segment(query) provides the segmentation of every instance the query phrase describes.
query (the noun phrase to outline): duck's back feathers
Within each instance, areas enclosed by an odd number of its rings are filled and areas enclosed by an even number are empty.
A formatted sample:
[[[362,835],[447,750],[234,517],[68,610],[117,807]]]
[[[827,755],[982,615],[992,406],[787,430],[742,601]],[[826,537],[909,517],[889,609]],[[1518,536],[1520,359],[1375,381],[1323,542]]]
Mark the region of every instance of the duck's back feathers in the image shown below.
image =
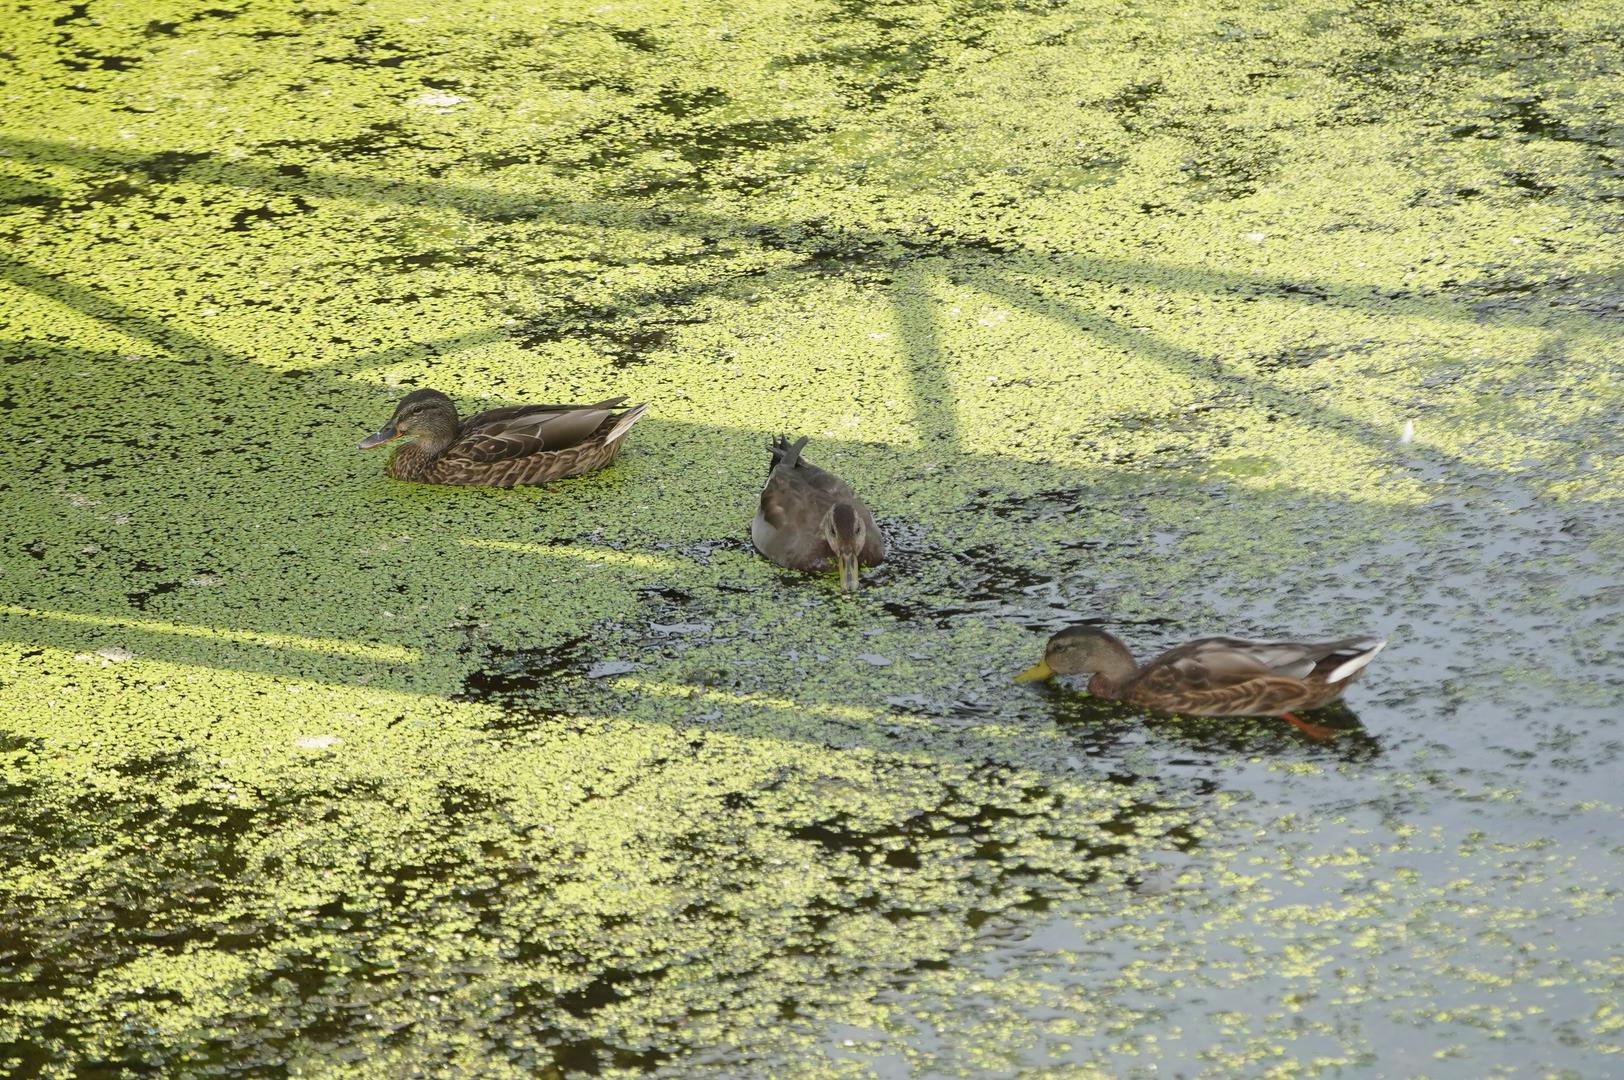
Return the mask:
[[[792,443],[784,435],[778,435],[769,445],[771,460],[769,468],[769,478],[775,469],[781,466],[792,469],[798,465],[801,452],[809,441],[809,437],[804,436]]]
[[[468,452],[478,460],[494,460],[547,450],[556,450],[579,444],[591,436],[611,410],[627,399],[619,397],[588,405],[518,405],[487,411],[463,420],[459,427],[459,438],[448,453],[469,446]],[[474,444],[488,444],[475,449]]]
[[[864,565],[877,565],[885,559],[885,540],[870,512],[844,480],[802,459],[801,452],[808,440],[805,436],[791,443],[781,435],[769,447],[773,458],[768,479],[759,499],[758,512],[752,524],[752,540],[759,551],[776,564],[813,572],[831,568],[834,558],[821,529],[823,518],[836,503],[849,504],[864,526],[864,544],[858,560]]]
[[[1386,644],[1381,638],[1359,637],[1319,643],[1260,641],[1219,637],[1202,639],[1175,648],[1144,665],[1123,694],[1126,699],[1168,711],[1218,715],[1270,715],[1329,704]]]
[[[626,398],[618,397],[587,405],[518,405],[489,410],[461,421],[454,442],[424,467],[417,464],[408,478],[447,485],[506,487],[543,484],[558,479],[580,475],[609,465],[617,456],[622,438],[646,411],[646,404],[617,412]],[[407,445],[397,455],[412,449]]]

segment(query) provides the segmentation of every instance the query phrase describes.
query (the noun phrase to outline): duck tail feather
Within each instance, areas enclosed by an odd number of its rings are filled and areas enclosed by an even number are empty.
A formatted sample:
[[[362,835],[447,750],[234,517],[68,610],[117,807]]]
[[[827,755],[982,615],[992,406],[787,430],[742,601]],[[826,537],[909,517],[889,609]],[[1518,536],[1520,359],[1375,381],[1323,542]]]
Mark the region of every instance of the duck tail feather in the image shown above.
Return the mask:
[[[772,456],[772,462],[769,472],[781,466],[792,469],[798,466],[800,455],[810,437],[803,436],[791,444],[785,435],[778,435],[769,446]]]
[[[605,436],[604,442],[612,444],[623,438],[645,413],[648,407],[648,403],[642,403],[631,408],[617,417],[613,426]]]
[[[1325,661],[1340,661],[1325,674],[1326,683],[1337,683],[1350,678],[1361,671],[1373,660],[1386,644],[1385,638],[1363,637],[1336,643],[1336,647],[1327,653]]]

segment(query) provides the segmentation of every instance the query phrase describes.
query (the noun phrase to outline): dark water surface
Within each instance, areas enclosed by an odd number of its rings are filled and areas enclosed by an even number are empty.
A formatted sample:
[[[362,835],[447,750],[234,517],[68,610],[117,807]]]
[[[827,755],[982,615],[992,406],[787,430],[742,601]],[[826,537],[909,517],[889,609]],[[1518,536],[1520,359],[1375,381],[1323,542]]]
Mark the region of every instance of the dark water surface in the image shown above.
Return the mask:
[[[1620,804],[1624,565],[1618,14],[1612,5],[931,3],[238,5],[84,3],[1,10],[0,238],[0,1076],[1614,1076],[1624,1051]],[[1317,742],[1279,721],[1144,716],[1063,685],[1013,686],[1051,631],[1078,620],[1112,628],[1143,658],[1196,635],[1389,638]],[[541,493],[397,485],[354,446],[412,386],[443,388],[463,410],[624,394],[653,404],[615,468]],[[892,547],[856,597],[762,564],[747,539],[772,433],[810,434],[809,458],[846,476],[874,507]]]

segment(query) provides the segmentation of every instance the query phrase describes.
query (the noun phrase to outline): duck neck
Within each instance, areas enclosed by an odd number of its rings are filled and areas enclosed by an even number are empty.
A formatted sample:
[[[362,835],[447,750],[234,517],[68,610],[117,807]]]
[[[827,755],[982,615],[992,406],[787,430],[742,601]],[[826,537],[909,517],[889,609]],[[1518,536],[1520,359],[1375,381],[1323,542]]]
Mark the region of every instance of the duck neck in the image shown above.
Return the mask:
[[[423,434],[401,444],[394,450],[388,465],[388,472],[393,478],[401,480],[416,480],[423,475],[454,441],[454,434],[437,432],[430,434]]]
[[[1096,673],[1088,680],[1087,689],[1091,696],[1108,699],[1116,699],[1120,698],[1123,688],[1119,681],[1103,673]]]
[[[1138,665],[1132,654],[1122,642],[1111,635],[1102,633],[1097,651],[1092,659],[1096,667],[1096,673],[1089,679],[1088,690],[1092,695],[1109,698],[1119,698],[1138,672]]]

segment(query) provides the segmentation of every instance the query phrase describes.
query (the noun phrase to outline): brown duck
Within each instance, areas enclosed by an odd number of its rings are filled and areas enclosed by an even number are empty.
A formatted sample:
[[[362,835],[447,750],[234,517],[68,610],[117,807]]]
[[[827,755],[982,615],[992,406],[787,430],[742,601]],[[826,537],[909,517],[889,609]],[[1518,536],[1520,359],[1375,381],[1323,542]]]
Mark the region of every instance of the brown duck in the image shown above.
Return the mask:
[[[1315,739],[1329,737],[1334,731],[1296,718],[1292,711],[1316,709],[1335,700],[1387,643],[1381,638],[1357,637],[1322,643],[1255,641],[1226,637],[1203,638],[1177,647],[1140,666],[1120,639],[1095,627],[1077,624],[1051,637],[1042,660],[1016,678],[1017,682],[1093,672],[1086,689],[1093,695],[1156,711],[1211,716],[1281,716]]]
[[[408,439],[393,451],[386,469],[397,480],[450,485],[504,487],[544,484],[553,480],[580,475],[605,467],[617,457],[622,439],[648,408],[646,403],[623,409],[624,396],[588,405],[518,405],[486,411],[460,421],[450,398],[436,390],[422,388],[402,398],[386,426],[358,444],[358,449],[371,449],[399,439]]]
[[[859,581],[859,565],[873,566],[883,562],[886,554],[885,540],[870,512],[846,482],[800,458],[808,439],[804,436],[792,444],[781,435],[771,444],[772,464],[751,529],[753,545],[770,561],[794,569],[817,572],[838,567],[843,591],[856,591]]]

